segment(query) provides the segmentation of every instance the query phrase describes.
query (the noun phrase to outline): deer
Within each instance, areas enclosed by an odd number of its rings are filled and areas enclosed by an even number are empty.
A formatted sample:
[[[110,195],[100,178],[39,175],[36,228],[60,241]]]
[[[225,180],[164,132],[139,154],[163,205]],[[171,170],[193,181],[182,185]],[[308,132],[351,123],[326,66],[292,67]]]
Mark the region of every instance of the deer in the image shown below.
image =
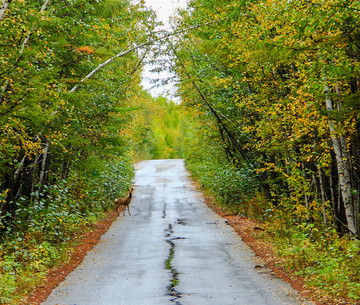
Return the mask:
[[[128,209],[128,212],[131,217],[129,206],[132,198],[132,194],[134,189],[132,187],[129,191],[127,196],[115,199],[114,204],[115,204],[115,208],[118,216],[120,215],[120,210],[121,206],[125,206],[124,213],[123,211],[123,216],[125,216],[126,208]]]

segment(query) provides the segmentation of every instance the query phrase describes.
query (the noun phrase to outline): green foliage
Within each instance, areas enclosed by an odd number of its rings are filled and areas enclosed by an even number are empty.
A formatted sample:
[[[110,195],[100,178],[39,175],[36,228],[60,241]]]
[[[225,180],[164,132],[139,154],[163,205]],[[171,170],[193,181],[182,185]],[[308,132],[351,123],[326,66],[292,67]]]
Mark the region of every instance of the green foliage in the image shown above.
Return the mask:
[[[203,118],[201,115],[192,121],[192,129],[185,141],[186,141],[186,148],[184,152],[187,168],[202,187],[210,191],[219,203],[229,209],[234,213],[238,213],[249,216],[254,214],[250,212],[248,204],[259,189],[259,184],[256,178],[256,174],[249,164],[243,163],[241,166],[232,164],[230,160],[226,157],[224,148],[219,137],[216,133],[210,137],[208,130],[211,126],[203,127],[199,127],[201,121]]]
[[[293,257],[293,264],[317,286],[325,277],[321,287],[332,294],[357,299],[358,277],[344,267],[348,264],[355,270],[359,268],[350,264],[346,248],[340,247],[332,259],[330,248],[347,237],[349,230],[358,235],[360,226],[359,193],[359,109],[355,104],[360,88],[358,82],[360,73],[359,56],[359,2],[334,0],[312,2],[304,0],[231,1],[193,0],[176,25],[183,29],[199,25],[194,31],[187,31],[170,49],[176,63],[174,69],[179,77],[179,92],[191,116],[201,117],[196,124],[199,131],[194,133],[198,139],[191,146],[196,151],[185,154],[189,169],[204,187],[211,190],[219,201],[225,202],[237,212],[257,218],[283,228],[283,236],[295,239],[293,253],[285,252],[285,256]],[[298,226],[305,223],[319,232],[308,240],[299,235]],[[299,245],[312,241],[303,249]],[[327,234],[335,229],[338,234]],[[343,270],[347,278],[340,276]],[[314,264],[313,256],[319,262]]]
[[[153,12],[127,0],[53,0],[41,11],[41,1],[12,1],[1,22],[0,68],[0,228],[2,241],[0,252],[0,295],[2,303],[15,303],[45,275],[47,269],[65,259],[66,243],[85,226],[90,224],[111,207],[114,198],[123,194],[130,185],[133,175],[131,159],[184,158],[192,175],[224,205],[234,212],[271,222],[273,234],[279,238],[287,237],[289,243],[280,244],[283,255],[290,258],[288,265],[310,278],[312,283],[332,293],[358,299],[358,276],[352,271],[358,269],[354,258],[358,253],[358,244],[345,238],[350,220],[354,220],[355,230],[359,227],[359,126],[359,109],[357,102],[359,95],[359,1],[330,0],[317,3],[305,0],[229,1],[193,0],[177,21],[179,29],[197,27],[172,40],[168,53],[174,55],[179,91],[183,104],[177,105],[161,97],[155,100],[141,90],[140,82],[141,52],[128,54],[107,65],[102,64],[121,51],[148,40],[156,25]],[[85,76],[95,71],[94,75],[82,82]],[[346,168],[348,177],[341,184]],[[349,201],[345,195],[350,188]]]
[[[131,48],[135,41],[140,44],[154,27],[153,13],[139,4],[132,4],[127,0],[56,0],[52,1],[12,1],[1,22],[0,33],[0,165],[0,297],[1,303],[15,304],[46,275],[46,270],[66,259],[69,251],[70,241],[112,207],[114,198],[122,195],[130,185],[133,177],[132,162],[129,151],[131,146],[126,133],[134,108],[130,107],[136,95],[141,94],[141,54],[130,53],[97,70],[92,77],[83,82],[80,81],[101,64],[124,49]],[[70,91],[75,85],[79,85],[76,91]]]
[[[81,234],[92,224],[101,218],[104,212],[113,208],[113,200],[121,195],[128,189],[132,182],[134,171],[130,158],[126,157],[121,160],[109,162],[91,173],[83,173],[80,179],[76,174],[66,181],[61,181],[50,186],[44,187],[40,193],[35,195],[33,201],[22,196],[16,203],[15,217],[9,225],[6,221],[8,215],[3,215],[0,220],[0,224],[4,229],[0,251],[0,276],[2,280],[0,287],[0,299],[3,304],[16,304],[22,296],[29,292],[44,279],[49,269],[64,262],[67,258],[69,250],[69,243],[76,235]]]
[[[334,229],[329,229],[324,233],[314,227],[314,225],[308,225],[304,223],[285,235],[289,238],[284,238],[285,233],[283,229],[276,230],[270,229],[274,234],[278,249],[279,256],[284,258],[285,265],[294,271],[298,274],[306,277],[308,284],[325,290],[328,294],[334,297],[338,297],[340,291],[342,295],[354,300],[360,300],[359,285],[360,279],[358,271],[358,262],[357,258],[360,248],[359,242],[345,237],[340,238]]]
[[[254,178],[254,173],[248,168],[237,169],[226,161],[221,162],[217,159],[213,158],[206,158],[199,164],[190,164],[191,160],[187,160],[187,167],[199,183],[213,194],[219,203],[229,209],[234,213],[250,216],[249,209],[249,200],[254,196],[257,189],[257,182]],[[257,217],[259,215],[250,214]]]
[[[357,189],[360,184],[357,173],[358,147],[358,111],[346,102],[358,95],[359,87],[353,81],[360,73],[357,57],[359,53],[358,43],[359,37],[356,25],[358,3],[350,2],[345,5],[336,0],[326,1],[319,5],[305,1],[285,1],[231,1],[226,4],[209,1],[191,1],[191,14],[184,14],[178,25],[184,28],[196,24],[212,24],[190,32],[177,42],[174,54],[177,65],[175,69],[180,78],[180,92],[187,106],[193,110],[201,110],[205,115],[204,119],[213,121],[221,132],[222,141],[226,149],[226,154],[237,164],[246,164],[255,170],[263,192],[275,204],[303,205],[307,209],[313,205],[318,212],[324,205],[323,222],[333,214],[340,220],[335,222],[340,234],[348,229],[341,224],[354,219],[358,228],[359,207],[353,202],[359,201],[359,194],[350,194],[354,216],[346,218],[344,198],[347,189]],[[346,164],[346,168],[350,173],[346,187],[340,186],[342,164]],[[329,85],[329,93],[324,94],[325,85]],[[339,201],[339,210],[331,210]],[[335,149],[336,143],[343,143],[339,149]],[[326,200],[332,200],[331,204],[326,204]],[[340,185],[339,194],[336,185]]]
[[[118,109],[128,109],[128,101],[141,91],[140,82],[139,57],[135,54],[129,54],[96,71],[93,77],[82,83],[75,92],[69,91],[98,66],[125,48],[131,47],[134,41],[141,42],[148,31],[156,25],[146,17],[152,16],[152,12],[138,5],[133,5],[128,1],[97,0],[91,1],[78,0],[69,2],[60,0],[50,2],[42,13],[36,4],[23,1],[14,1],[6,12],[0,31],[2,42],[0,48],[1,74],[0,85],[0,176],[1,192],[7,191],[6,201],[0,212],[8,212],[13,216],[16,207],[11,205],[21,197],[30,198],[34,190],[67,178],[69,172],[79,170],[89,166],[94,167],[91,163],[95,156],[105,160],[112,157],[124,156],[129,147],[121,134],[129,121],[129,114]]]
[[[130,187],[133,181],[134,175],[134,168],[132,164],[132,160],[128,157],[127,157],[122,160],[117,162],[111,162],[107,163],[104,169],[100,174],[98,179],[102,182],[100,183],[94,179],[92,184],[90,188],[91,192],[89,196],[96,199],[96,202],[103,202],[103,207],[108,208],[107,204],[110,199],[112,201],[116,198],[120,197],[126,193]],[[97,175],[94,172],[93,175]]]
[[[131,138],[134,156],[135,160],[154,159],[170,159],[183,158],[186,144],[186,140],[189,136],[188,125],[190,124],[187,115],[181,105],[177,105],[163,97],[155,98],[148,97],[141,101],[141,105],[134,115],[131,130]],[[140,105],[139,100],[137,105]]]

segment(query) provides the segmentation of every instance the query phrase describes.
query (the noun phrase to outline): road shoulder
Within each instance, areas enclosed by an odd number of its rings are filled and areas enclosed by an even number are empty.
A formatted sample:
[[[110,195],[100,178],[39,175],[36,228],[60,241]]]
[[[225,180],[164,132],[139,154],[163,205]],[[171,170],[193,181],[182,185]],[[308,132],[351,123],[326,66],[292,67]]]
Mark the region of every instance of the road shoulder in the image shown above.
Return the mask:
[[[34,290],[28,298],[22,304],[38,305],[45,301],[52,291],[54,289],[81,263],[86,255],[99,241],[102,235],[106,233],[116,219],[117,217],[115,210],[106,214],[104,219],[93,225],[93,229],[76,239],[76,244],[69,260],[66,264],[57,267],[49,271],[47,278],[43,281],[43,285]]]

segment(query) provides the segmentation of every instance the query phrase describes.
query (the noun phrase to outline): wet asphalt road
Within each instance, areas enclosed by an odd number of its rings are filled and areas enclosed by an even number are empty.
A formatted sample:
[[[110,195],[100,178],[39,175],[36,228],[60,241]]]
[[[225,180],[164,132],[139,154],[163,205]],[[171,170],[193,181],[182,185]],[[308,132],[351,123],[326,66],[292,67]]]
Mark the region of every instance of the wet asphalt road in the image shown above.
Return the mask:
[[[289,285],[273,277],[267,269],[254,267],[261,264],[225,221],[207,208],[201,196],[193,187],[184,166],[183,160],[156,160],[140,162],[137,167],[134,196],[130,209],[132,216],[120,216],[94,249],[87,255],[82,264],[55,289],[44,305],[64,304],[69,305],[156,305],[160,304],[197,305],[209,304],[214,305],[263,305],[302,304]]]

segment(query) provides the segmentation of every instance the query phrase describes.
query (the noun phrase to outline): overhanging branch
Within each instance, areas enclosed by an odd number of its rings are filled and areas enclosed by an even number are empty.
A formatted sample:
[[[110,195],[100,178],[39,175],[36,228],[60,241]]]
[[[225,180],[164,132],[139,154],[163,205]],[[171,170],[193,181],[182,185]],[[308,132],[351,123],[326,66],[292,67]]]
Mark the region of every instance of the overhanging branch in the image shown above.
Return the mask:
[[[211,24],[216,22],[211,22],[203,24],[202,24],[190,27],[177,31],[172,32],[160,31],[161,32],[165,32],[165,34],[159,37],[151,39],[146,42],[140,44],[136,44],[132,47],[126,50],[124,50],[99,65],[92,71],[78,82],[80,83],[76,85],[68,92],[71,93],[76,92],[80,84],[84,82],[86,80],[90,78],[95,74],[101,69],[105,67],[115,60],[124,56],[138,49],[152,44],[156,42],[161,41],[169,37],[174,36],[179,34]]]

